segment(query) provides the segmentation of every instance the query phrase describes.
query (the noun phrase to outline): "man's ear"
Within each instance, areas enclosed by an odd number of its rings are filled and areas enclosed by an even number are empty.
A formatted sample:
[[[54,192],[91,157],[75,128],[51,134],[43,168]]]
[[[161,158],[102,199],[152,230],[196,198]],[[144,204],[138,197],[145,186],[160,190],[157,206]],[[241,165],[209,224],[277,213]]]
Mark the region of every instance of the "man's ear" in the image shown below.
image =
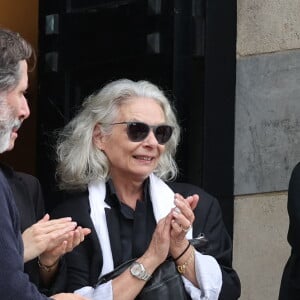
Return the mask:
[[[104,150],[102,149],[103,147],[103,137],[101,131],[101,126],[100,124],[96,124],[93,130],[93,142],[95,146],[101,150]]]

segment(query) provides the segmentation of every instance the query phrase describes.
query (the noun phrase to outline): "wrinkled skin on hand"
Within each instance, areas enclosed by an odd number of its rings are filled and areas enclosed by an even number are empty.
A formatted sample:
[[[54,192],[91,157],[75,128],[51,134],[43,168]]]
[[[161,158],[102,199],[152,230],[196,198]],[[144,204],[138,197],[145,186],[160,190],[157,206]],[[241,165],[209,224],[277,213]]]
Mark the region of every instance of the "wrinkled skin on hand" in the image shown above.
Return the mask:
[[[170,241],[170,253],[173,257],[177,257],[182,251],[186,246],[188,242],[186,238],[186,232],[183,230],[188,230],[191,228],[195,218],[193,210],[195,209],[197,205],[199,200],[199,196],[195,194],[186,198],[177,193],[175,196],[174,204],[176,205],[176,209],[172,209],[172,213],[173,217],[171,224]]]
[[[162,219],[158,222],[155,230],[153,234],[152,239],[148,248],[145,254],[144,253],[145,256],[149,255],[151,257],[155,257],[158,264],[160,264],[165,261],[169,253],[170,243],[170,235],[171,225],[172,215],[170,212],[166,217]]]

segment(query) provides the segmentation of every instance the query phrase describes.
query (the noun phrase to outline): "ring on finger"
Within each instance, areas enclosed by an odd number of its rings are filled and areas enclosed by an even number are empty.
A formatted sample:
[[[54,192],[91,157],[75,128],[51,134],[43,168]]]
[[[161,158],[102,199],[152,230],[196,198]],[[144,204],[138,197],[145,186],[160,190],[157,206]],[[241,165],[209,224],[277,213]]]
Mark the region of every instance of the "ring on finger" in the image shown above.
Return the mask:
[[[182,213],[181,212],[180,208],[176,207],[175,207],[174,211],[178,214]]]
[[[185,228],[181,226],[182,232],[183,230],[186,234],[192,227],[191,223],[188,227],[189,228]]]

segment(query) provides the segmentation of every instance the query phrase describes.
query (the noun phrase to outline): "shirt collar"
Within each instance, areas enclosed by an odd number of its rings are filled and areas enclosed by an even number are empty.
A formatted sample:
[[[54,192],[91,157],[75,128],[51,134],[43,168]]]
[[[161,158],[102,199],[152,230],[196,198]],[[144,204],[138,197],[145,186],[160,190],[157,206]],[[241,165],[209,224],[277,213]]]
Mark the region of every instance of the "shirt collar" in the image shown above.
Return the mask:
[[[109,206],[113,207],[120,207],[122,204],[120,200],[117,195],[116,190],[113,183],[112,179],[109,179],[106,183],[106,194],[105,201]],[[146,178],[143,184],[143,201],[147,201],[149,197],[149,189],[150,181],[149,177],[147,178]]]

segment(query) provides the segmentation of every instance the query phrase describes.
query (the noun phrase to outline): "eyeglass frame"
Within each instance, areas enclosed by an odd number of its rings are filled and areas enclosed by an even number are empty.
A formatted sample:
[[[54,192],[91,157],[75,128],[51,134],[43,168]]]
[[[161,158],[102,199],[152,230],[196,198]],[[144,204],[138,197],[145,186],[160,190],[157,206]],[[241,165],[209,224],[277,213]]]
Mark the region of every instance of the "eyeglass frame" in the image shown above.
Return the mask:
[[[121,124],[127,125],[127,130],[126,130],[129,140],[133,142],[140,142],[146,139],[151,131],[152,131],[157,141],[160,145],[165,145],[170,139],[173,133],[174,127],[170,125],[166,124],[152,125],[150,125],[144,122],[136,121],[124,121],[122,122],[109,123],[103,124],[105,123],[98,123],[101,125],[123,125]],[[129,126],[133,124],[139,124],[146,125],[146,126],[148,129],[147,135],[143,138],[141,140],[137,140],[131,139],[129,131]],[[163,143],[159,142],[159,141],[156,135],[156,129],[160,127],[167,127],[171,129],[171,133],[170,136],[167,141]]]

